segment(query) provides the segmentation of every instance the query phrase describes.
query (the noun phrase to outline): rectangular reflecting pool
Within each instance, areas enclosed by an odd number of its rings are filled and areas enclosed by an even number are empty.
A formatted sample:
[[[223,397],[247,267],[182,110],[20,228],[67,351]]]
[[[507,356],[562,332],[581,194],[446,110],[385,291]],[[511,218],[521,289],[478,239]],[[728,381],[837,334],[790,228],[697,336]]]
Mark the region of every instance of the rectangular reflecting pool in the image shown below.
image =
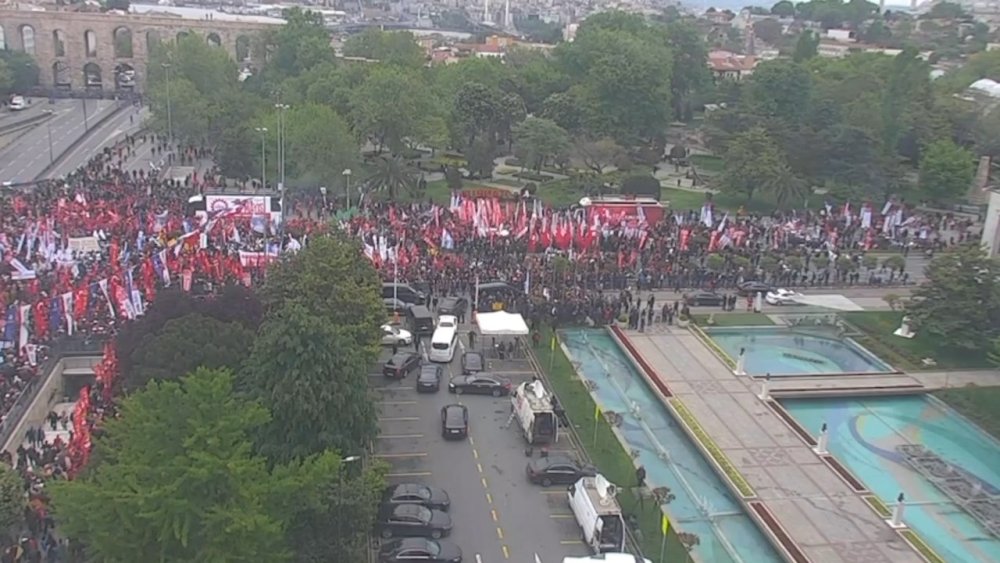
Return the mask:
[[[902,521],[916,532],[944,561],[957,563],[1000,562],[1000,538],[996,535],[1000,521],[1000,443],[936,398],[921,396],[895,397],[808,399],[781,400],[781,404],[804,427],[815,435],[824,422],[828,425],[829,439],[828,450],[888,506],[892,507],[901,491],[908,500]]]
[[[790,327],[782,326],[766,326],[762,327],[731,327],[705,328],[704,332],[734,360],[739,356],[741,349],[746,351],[745,370],[748,375],[796,376],[828,374],[857,374],[894,372],[893,368],[850,338],[840,335],[838,328],[831,326]]]
[[[611,336],[603,329],[567,329],[559,331],[560,339],[581,379],[588,383],[592,396],[603,411],[622,414],[622,424],[618,429],[627,449],[634,452],[637,464],[646,468],[649,488],[668,487],[675,497],[662,508],[669,514],[676,529],[698,537],[699,543],[693,549],[694,559],[704,563],[779,563],[782,559],[700,452]],[[646,553],[645,557],[658,562],[657,554]]]

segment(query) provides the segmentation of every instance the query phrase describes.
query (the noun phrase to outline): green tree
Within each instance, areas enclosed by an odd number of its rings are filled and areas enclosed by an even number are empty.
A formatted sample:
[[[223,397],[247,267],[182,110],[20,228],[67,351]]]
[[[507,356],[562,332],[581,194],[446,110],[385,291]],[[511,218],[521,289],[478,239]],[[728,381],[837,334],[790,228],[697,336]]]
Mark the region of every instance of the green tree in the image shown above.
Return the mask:
[[[260,433],[258,448],[271,460],[283,462],[303,458],[330,449],[346,452],[360,452],[377,433],[377,410],[367,387],[367,374],[376,357],[371,349],[378,346],[378,333],[373,330],[366,346],[358,346],[352,328],[339,325],[294,301],[269,314],[256,340],[240,381],[241,389],[267,406],[273,414],[270,422]]]
[[[569,134],[550,119],[530,117],[515,126],[513,131],[515,151],[516,156],[536,171],[540,171],[548,160],[567,154],[570,146]]]
[[[769,44],[774,45],[780,41],[783,35],[784,26],[776,19],[767,18],[756,21],[753,25],[754,36]]]
[[[988,355],[988,360],[995,366],[1000,367],[1000,337],[997,337],[993,342],[992,348]]]
[[[343,47],[344,56],[359,57],[378,60],[386,64],[417,68],[424,64],[426,56],[412,33],[401,31],[384,31],[374,28],[369,28],[362,33],[349,37]]]
[[[10,88],[13,93],[24,93],[38,85],[40,69],[32,56],[24,52],[8,50],[0,50],[0,61],[6,64],[7,69],[10,74],[12,82]]]
[[[27,499],[25,493],[24,481],[18,473],[5,464],[0,469],[0,530],[7,531],[16,531],[22,523]]]
[[[799,63],[816,57],[818,53],[819,36],[808,29],[800,34],[796,42],[793,54],[793,61]]]
[[[785,182],[792,181],[792,176],[783,155],[766,130],[757,127],[736,135],[729,144],[724,157],[725,168],[720,182],[724,190],[745,195],[749,201],[758,190],[774,193]]]
[[[359,134],[370,137],[380,153],[387,146],[395,155],[404,148],[406,138],[420,134],[428,122],[427,117],[437,112],[437,107],[423,79],[416,71],[393,66],[378,66],[351,94],[351,114],[355,130]]]
[[[575,157],[596,174],[603,174],[604,169],[615,164],[628,155],[623,148],[611,138],[605,137],[597,139],[579,138],[573,143]]]
[[[267,281],[260,290],[261,300],[267,311],[277,311],[290,302],[302,304],[304,308],[341,330],[350,330],[356,348],[372,356],[359,373],[363,373],[376,362],[379,346],[379,328],[385,319],[379,278],[372,264],[363,257],[358,242],[337,236],[312,238],[309,245],[293,256],[284,259],[269,269]]]
[[[673,118],[677,120],[689,121],[693,114],[692,107],[695,102],[695,97],[709,90],[712,83],[712,77],[708,67],[707,48],[701,31],[692,23],[685,21],[674,21],[665,26],[667,44],[674,57],[670,80],[671,98],[674,110]]]
[[[283,11],[284,24],[266,32],[257,45],[259,60],[266,60],[259,82],[268,93],[276,89],[288,77],[298,76],[317,66],[330,63],[334,60],[334,53],[330,44],[329,33],[324,26],[322,14],[294,7]]]
[[[789,0],[781,0],[772,6],[770,11],[774,15],[781,17],[791,17],[795,15],[795,5]]]
[[[967,193],[971,186],[975,171],[974,157],[968,150],[957,145],[948,138],[931,143],[926,149],[920,162],[919,173],[919,188],[924,195],[936,201],[951,201],[961,198]]]
[[[346,122],[331,108],[317,104],[309,103],[292,107],[287,113],[286,120],[288,165],[295,175],[308,180],[308,184],[313,186],[317,184],[332,185],[339,182],[344,170],[357,168],[360,154],[356,139],[351,133]]]
[[[2,59],[0,59],[0,97],[6,98],[15,92],[13,90],[14,79],[6,62]]]
[[[977,243],[964,245],[938,254],[926,268],[924,283],[914,291],[913,298],[908,302],[907,311],[914,319],[920,332],[930,336],[943,347],[955,350],[986,351],[1000,332],[1000,265],[997,260],[988,257],[983,249]]]
[[[253,454],[249,437],[270,419],[268,411],[258,403],[241,398],[234,392],[232,376],[226,371],[200,369],[179,381],[157,382],[121,401],[120,416],[106,420],[104,435],[95,439],[95,457],[100,460],[89,474],[75,480],[51,482],[52,505],[64,535],[85,541],[89,556],[101,561],[291,561],[292,549],[286,537],[287,524],[304,505],[312,505],[325,478],[338,469],[338,457],[328,453],[294,464],[269,467],[264,458]]]
[[[399,156],[382,156],[376,160],[372,174],[365,181],[365,189],[374,192],[384,192],[390,200],[398,200],[401,195],[405,193],[411,194],[415,191],[418,181],[415,171]]]
[[[177,379],[198,368],[238,370],[247,356],[253,339],[253,332],[237,323],[226,323],[198,313],[193,313],[179,318],[167,321],[161,330],[154,334],[148,334],[132,354],[129,372],[125,373],[123,382],[127,390],[141,389],[151,380]]]
[[[786,61],[769,61],[758,66],[753,75],[746,96],[747,103],[753,111],[761,115],[784,120],[790,123],[798,122],[809,110],[813,87],[813,82],[809,72],[804,66]]]

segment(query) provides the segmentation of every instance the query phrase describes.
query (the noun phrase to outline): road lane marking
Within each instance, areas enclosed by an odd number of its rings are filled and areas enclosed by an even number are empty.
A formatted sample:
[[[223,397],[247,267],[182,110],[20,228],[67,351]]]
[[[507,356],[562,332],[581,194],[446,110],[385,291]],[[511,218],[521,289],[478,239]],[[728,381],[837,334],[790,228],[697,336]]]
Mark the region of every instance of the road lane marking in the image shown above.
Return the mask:
[[[483,473],[483,469],[480,463],[477,463],[476,465],[479,473]]]
[[[509,559],[510,557],[509,550],[507,546],[508,545],[502,545],[502,551],[505,559]]]
[[[560,544],[563,545],[579,545],[582,543],[581,540],[577,539],[575,540],[560,540]]]
[[[543,490],[545,491],[540,491],[540,494],[545,495],[559,495],[566,494],[566,490]]]
[[[478,460],[479,456],[477,449],[473,448],[472,453],[473,451],[474,458]]]
[[[370,389],[377,391],[385,391],[387,392],[392,391],[415,391],[415,388],[407,386],[384,386],[380,387],[373,387]]]
[[[488,490],[488,486],[487,481],[485,477],[481,477],[481,482],[484,488]]]
[[[404,472],[400,473],[390,473],[385,476],[391,478],[418,477],[425,477],[433,474],[430,472]]]
[[[493,504],[493,500],[491,495],[490,493],[486,493],[486,497],[488,504]]]
[[[494,522],[498,522],[498,517],[497,513],[495,509],[491,509],[491,516]]]
[[[502,528],[498,527],[497,526],[496,530],[498,538],[502,540],[504,539],[504,534]]]
[[[476,563],[483,563],[481,556],[479,553],[476,553],[475,555]]]
[[[555,519],[567,519],[572,518],[575,516],[571,513],[558,513],[554,514],[550,514],[550,518]]]
[[[422,457],[426,457],[428,454],[424,452],[420,452],[418,453],[376,453],[374,457],[385,458],[399,458]]]
[[[378,420],[381,422],[395,422],[412,421],[416,421],[420,420],[419,417],[380,417]]]
[[[469,441],[470,445],[475,446],[475,443],[472,437],[470,435],[469,437]]]
[[[378,439],[414,439],[421,438],[425,435],[421,434],[403,434],[399,435],[382,435],[378,436]]]
[[[415,401],[380,401],[380,404],[385,405],[412,405],[418,403]]]

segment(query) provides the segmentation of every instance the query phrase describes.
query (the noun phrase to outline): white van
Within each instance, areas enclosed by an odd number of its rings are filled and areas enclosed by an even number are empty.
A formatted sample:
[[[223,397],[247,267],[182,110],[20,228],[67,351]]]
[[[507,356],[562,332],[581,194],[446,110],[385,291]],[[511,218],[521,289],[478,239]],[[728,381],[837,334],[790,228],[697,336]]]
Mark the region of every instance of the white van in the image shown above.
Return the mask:
[[[450,363],[454,357],[455,352],[458,345],[458,326],[457,317],[449,315],[443,315],[439,318],[437,327],[434,332],[431,340],[431,344],[428,357],[431,362]]]
[[[584,539],[594,554],[609,553],[625,553],[625,523],[620,506],[616,499],[618,487],[611,483],[602,475],[593,476],[583,477],[568,488],[568,500],[572,511],[583,532]]]
[[[604,553],[589,557],[565,557],[561,563],[651,563],[649,559],[643,558],[632,554],[624,553]]]

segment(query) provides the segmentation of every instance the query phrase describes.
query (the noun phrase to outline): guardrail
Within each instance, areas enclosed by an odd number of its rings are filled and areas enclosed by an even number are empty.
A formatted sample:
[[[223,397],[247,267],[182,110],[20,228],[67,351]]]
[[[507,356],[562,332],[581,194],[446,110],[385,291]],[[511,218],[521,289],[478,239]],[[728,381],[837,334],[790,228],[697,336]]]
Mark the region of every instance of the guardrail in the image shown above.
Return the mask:
[[[74,151],[96,131],[113,118],[131,106],[126,103],[119,103],[113,110],[107,113],[95,122],[91,123],[90,127],[84,131],[84,133],[70,144],[67,148],[54,158],[39,174],[35,179],[44,179],[65,160],[66,156]]]
[[[5,124],[0,127],[0,135],[8,134],[16,131],[24,127],[32,125],[44,121],[53,115],[51,111],[43,111],[43,112],[20,120],[15,122]]]
[[[37,376],[30,380],[10,410],[2,419],[0,423],[0,444],[5,444],[9,439],[48,378],[60,360],[67,357],[101,355],[105,340],[89,337],[65,337],[49,345],[48,358],[42,362],[38,369]]]

